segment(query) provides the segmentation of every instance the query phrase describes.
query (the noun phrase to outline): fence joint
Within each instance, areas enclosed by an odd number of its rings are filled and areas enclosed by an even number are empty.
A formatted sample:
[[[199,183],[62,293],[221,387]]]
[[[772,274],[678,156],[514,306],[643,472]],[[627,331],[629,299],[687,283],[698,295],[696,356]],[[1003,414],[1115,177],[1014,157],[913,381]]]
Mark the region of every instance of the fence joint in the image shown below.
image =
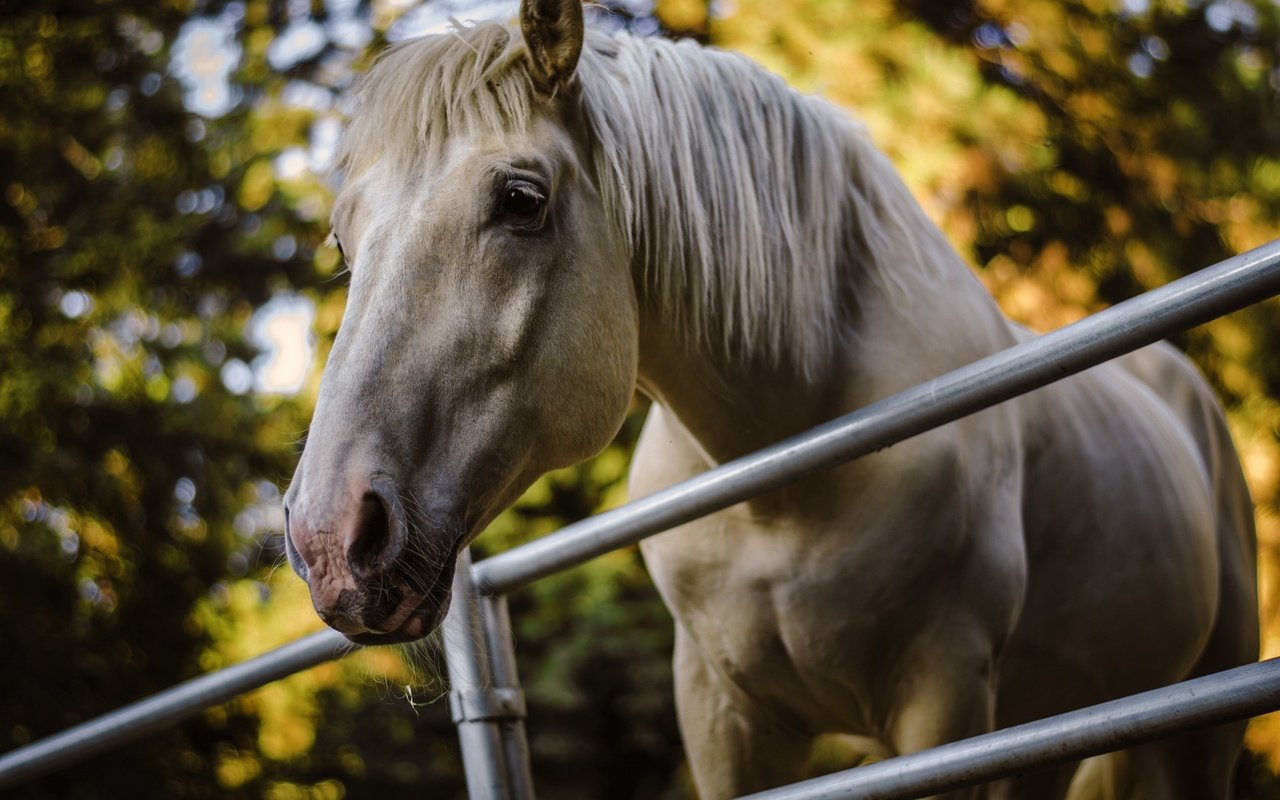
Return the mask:
[[[452,719],[455,724],[492,720],[523,720],[527,715],[525,699],[521,689],[509,687],[496,687],[487,689],[471,690],[457,690],[449,692],[449,706]]]

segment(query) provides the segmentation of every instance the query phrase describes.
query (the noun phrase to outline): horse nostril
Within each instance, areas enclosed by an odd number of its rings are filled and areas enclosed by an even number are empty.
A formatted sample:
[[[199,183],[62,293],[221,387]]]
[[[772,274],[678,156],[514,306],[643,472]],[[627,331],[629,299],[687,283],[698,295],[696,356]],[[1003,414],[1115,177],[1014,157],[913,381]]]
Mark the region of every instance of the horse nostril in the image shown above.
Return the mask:
[[[347,561],[354,577],[362,578],[385,570],[395,562],[399,555],[407,533],[403,514],[394,488],[385,479],[375,478],[371,483],[370,489],[361,499],[347,552]]]
[[[304,560],[293,543],[290,528],[290,514],[289,507],[285,503],[284,508],[284,546],[288,562],[294,570],[304,582],[309,582],[309,570]]]

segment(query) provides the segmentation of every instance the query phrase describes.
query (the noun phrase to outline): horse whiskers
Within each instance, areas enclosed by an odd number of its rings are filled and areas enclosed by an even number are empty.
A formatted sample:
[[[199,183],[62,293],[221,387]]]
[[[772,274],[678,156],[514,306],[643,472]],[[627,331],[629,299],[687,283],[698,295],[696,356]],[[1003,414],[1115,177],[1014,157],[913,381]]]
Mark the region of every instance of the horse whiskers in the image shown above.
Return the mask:
[[[433,577],[426,579],[415,570],[403,570],[410,574],[404,575],[407,585],[424,597],[431,596],[438,586],[442,583],[444,575],[443,571],[439,572]],[[416,587],[422,587],[421,591]]]
[[[284,533],[279,534],[281,543],[278,549],[269,542],[275,539],[277,534],[272,533],[261,538],[257,555],[259,560],[264,553],[271,553],[271,564],[267,572],[266,580],[270,582],[281,567],[288,564],[288,559],[283,540]]]
[[[444,520],[439,520],[433,517],[411,491],[406,490],[398,494],[398,498],[410,518],[410,530],[416,528],[420,530],[428,526],[444,528],[449,526]]]
[[[281,567],[287,564],[288,559],[283,553],[274,557],[273,562],[268,571],[266,576],[266,580],[269,584],[274,579],[276,572],[280,570]]]
[[[428,540],[423,537],[412,537],[404,543],[404,550],[408,553],[420,557],[426,560],[444,560],[450,553],[451,549],[439,542]]]
[[[410,675],[411,683],[404,686],[405,698],[412,707],[434,704],[446,696],[448,692],[447,670],[444,661],[443,633],[438,629],[424,638],[397,646]],[[415,695],[414,685],[424,688],[430,692],[424,700]]]

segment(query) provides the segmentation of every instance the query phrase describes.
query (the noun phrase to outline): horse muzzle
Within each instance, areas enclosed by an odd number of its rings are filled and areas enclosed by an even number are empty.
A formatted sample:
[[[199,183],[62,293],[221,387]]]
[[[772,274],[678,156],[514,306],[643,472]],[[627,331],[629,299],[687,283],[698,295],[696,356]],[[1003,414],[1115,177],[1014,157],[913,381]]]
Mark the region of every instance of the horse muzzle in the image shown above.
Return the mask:
[[[426,636],[440,624],[447,610],[460,537],[452,535],[450,526],[429,523],[408,513],[392,478],[377,474],[356,491],[341,491],[329,496],[338,502],[312,503],[305,498],[317,496],[300,490],[296,480],[285,500],[285,549],[292,568],[308,585],[315,610],[324,622],[358,644],[388,644],[415,640]]]

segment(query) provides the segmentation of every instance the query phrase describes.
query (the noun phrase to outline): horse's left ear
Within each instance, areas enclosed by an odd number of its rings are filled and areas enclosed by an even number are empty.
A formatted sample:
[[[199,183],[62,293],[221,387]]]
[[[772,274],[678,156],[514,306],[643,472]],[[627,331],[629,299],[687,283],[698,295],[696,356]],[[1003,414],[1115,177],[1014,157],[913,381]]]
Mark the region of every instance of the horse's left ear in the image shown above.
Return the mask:
[[[520,10],[520,25],[527,48],[529,69],[537,88],[548,95],[553,95],[570,84],[585,39],[582,0],[522,0]]]

